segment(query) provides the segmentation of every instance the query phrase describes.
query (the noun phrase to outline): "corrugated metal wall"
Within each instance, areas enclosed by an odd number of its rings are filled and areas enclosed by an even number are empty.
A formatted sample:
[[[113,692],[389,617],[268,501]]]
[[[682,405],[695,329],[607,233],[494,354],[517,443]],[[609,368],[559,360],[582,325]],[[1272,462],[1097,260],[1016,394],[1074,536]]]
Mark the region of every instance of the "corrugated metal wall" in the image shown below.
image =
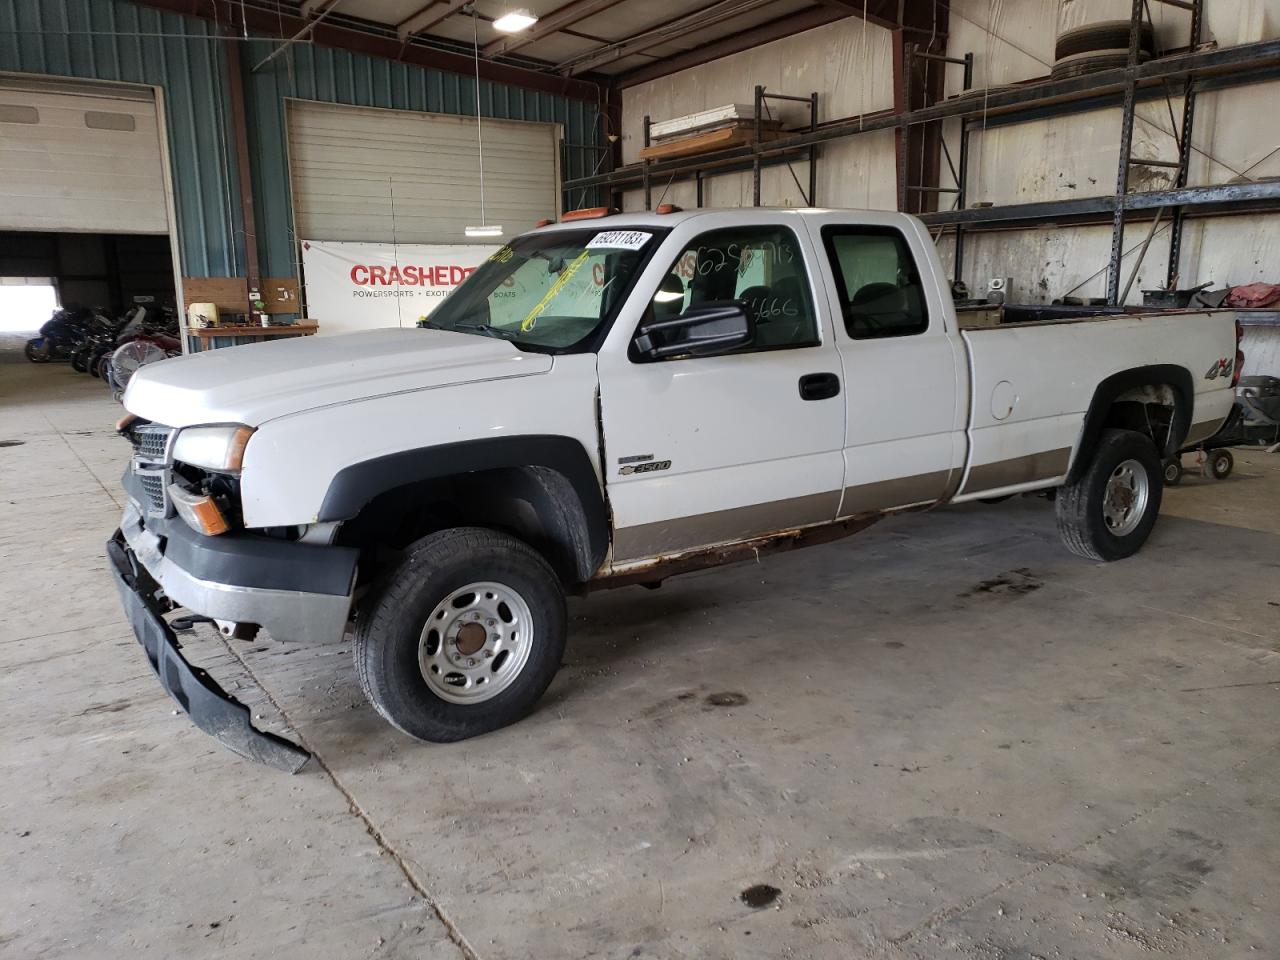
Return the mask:
[[[344,104],[475,116],[475,78],[425,69],[332,48],[296,44],[248,78],[246,89],[248,117],[254,140],[253,169],[260,251],[264,275],[283,276],[296,274],[289,196],[285,102],[286,97]],[[483,117],[561,123],[563,130],[562,176],[566,179],[589,174],[600,155],[589,146],[597,142],[602,127],[594,104],[482,81],[480,89]],[[243,57],[248,66],[258,63],[274,49],[270,41],[249,42]],[[564,200],[566,208],[581,205],[577,196]]]
[[[0,0],[0,70],[154,85],[163,89],[163,105],[174,186],[182,269],[189,276],[236,275],[243,260],[239,241],[240,223],[234,165],[227,161],[230,132],[224,107],[226,65],[210,23],[113,0]]]
[[[244,275],[242,228],[226,91],[227,64],[212,23],[115,0],[0,0],[0,70],[148,84],[162,88],[178,222],[182,269],[187,276]],[[296,276],[286,148],[285,97],[347,104],[468,115],[475,115],[475,79],[299,42],[246,79],[246,103],[261,271],[266,276]],[[600,155],[592,146],[603,141],[601,123],[594,104],[482,81],[481,102],[483,116],[560,123],[563,129],[562,175],[567,178],[590,174]],[[241,57],[246,72],[269,54],[277,42],[264,39],[244,42]],[[566,198],[565,206],[577,206],[582,197]]]

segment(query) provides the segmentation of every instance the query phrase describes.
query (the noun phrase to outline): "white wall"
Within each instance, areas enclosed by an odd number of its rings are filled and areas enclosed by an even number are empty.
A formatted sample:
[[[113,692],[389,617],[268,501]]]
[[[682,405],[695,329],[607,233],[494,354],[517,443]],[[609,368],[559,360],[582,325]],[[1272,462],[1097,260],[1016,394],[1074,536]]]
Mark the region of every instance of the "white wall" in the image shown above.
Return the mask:
[[[623,154],[625,163],[635,162],[643,145],[643,118],[647,113],[655,122],[730,103],[752,103],[755,84],[763,84],[771,92],[800,96],[819,92],[819,122],[892,107],[891,34],[885,29],[851,18],[623,90]],[[880,131],[822,147],[818,157],[817,205],[890,209],[897,206],[893,131]],[[752,202],[752,179],[749,172],[708,177],[704,182],[704,206],[749,206]],[[762,170],[762,204],[788,206],[804,204],[803,194],[785,165]],[[770,109],[788,125],[806,124],[809,110],[804,104],[770,104]],[[687,207],[695,206],[695,185],[690,181],[670,185],[665,200]],[[625,209],[635,210],[643,207],[643,192],[631,190],[625,198]],[[792,162],[803,191],[808,189],[808,162]],[[667,184],[655,178],[653,190],[655,205]]]
[[[642,144],[643,115],[662,120],[732,102],[751,103],[754,84],[797,96],[819,91],[821,121],[887,108],[892,104],[891,33],[854,17],[623,91],[623,159],[635,163]],[[1106,195],[1115,190],[1121,110],[1114,108],[977,131],[971,138],[968,201],[1007,204]],[[975,86],[1008,84],[1049,74],[1058,33],[1082,24],[1128,17],[1131,0],[951,0],[949,53],[975,53]],[[1091,226],[968,234],[964,276],[971,290],[983,291],[989,277],[1013,277],[1013,300],[1047,302],[1073,290],[1079,296],[1104,296],[1106,274],[1088,279],[1108,263],[1111,228]],[[1202,94],[1197,99],[1190,184],[1223,183],[1244,174],[1253,179],[1280,175],[1280,127],[1271,122],[1280,81]],[[1189,221],[1185,227],[1179,286],[1280,280],[1280,216],[1252,215]],[[819,155],[818,206],[894,209],[896,202],[894,136],[890,130],[828,144]],[[1223,46],[1280,37],[1280,0],[1205,0],[1205,38]],[[1181,97],[1138,104],[1134,132],[1133,155],[1155,159],[1176,160],[1175,122],[1181,123]],[[1141,302],[1141,289],[1164,285],[1169,233],[1166,221],[1152,242],[1130,293],[1130,302]],[[752,203],[750,173],[714,177],[705,181],[704,204],[710,206],[743,206]],[[1153,1],[1157,42],[1162,47],[1184,47],[1188,38],[1188,13]],[[762,172],[762,202],[771,205],[799,205],[803,197],[785,166]],[[1172,169],[1135,167],[1131,172],[1131,189],[1162,189],[1172,184]],[[1126,229],[1126,280],[1150,224],[1136,222]],[[688,207],[695,205],[694,184],[673,183],[664,199]],[[947,94],[961,91],[961,69],[948,67]],[[624,199],[627,210],[642,207],[643,193],[634,190]],[[955,153],[957,127],[953,122],[943,133]],[[795,163],[795,174],[807,189],[807,164]],[[805,111],[794,106],[784,116],[798,123]],[[667,185],[655,178],[654,203]],[[945,260],[952,254],[949,239],[940,244]]]

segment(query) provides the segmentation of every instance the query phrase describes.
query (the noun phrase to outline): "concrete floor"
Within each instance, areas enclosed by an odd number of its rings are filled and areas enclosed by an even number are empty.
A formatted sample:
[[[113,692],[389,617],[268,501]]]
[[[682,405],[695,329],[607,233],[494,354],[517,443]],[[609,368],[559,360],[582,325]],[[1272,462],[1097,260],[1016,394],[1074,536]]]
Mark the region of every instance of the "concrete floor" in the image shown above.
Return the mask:
[[[175,714],[125,625],[104,569],[102,544],[119,514],[117,481],[128,450],[110,428],[119,411],[98,382],[61,366],[34,367],[11,353],[0,358],[0,440],[21,443],[0,448],[0,710],[0,823],[0,957],[453,958],[1090,958],[1274,956],[1280,937],[1280,457],[1240,452],[1236,474],[1223,483],[1192,476],[1166,494],[1165,515],[1141,556],[1112,566],[1087,563],[1064,552],[1046,504],[1031,499],[895,519],[843,543],[672,581],[657,594],[634,588],[575,602],[567,662],[537,714],[515,727],[457,746],[417,745],[382,723],[360,697],[346,645],[225,644],[206,631],[188,649],[263,717],[305,741],[319,760],[293,778],[236,759]],[[781,894],[755,909],[740,894],[763,883]]]

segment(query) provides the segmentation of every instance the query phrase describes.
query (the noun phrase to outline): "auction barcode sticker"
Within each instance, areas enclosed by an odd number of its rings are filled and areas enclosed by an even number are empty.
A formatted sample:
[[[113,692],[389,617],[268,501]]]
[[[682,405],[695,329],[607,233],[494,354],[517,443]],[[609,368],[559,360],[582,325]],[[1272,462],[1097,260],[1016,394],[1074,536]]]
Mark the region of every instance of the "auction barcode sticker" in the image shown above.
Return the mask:
[[[649,233],[640,231],[605,231],[598,234],[587,243],[586,249],[597,249],[606,248],[611,249],[640,250],[653,235]]]

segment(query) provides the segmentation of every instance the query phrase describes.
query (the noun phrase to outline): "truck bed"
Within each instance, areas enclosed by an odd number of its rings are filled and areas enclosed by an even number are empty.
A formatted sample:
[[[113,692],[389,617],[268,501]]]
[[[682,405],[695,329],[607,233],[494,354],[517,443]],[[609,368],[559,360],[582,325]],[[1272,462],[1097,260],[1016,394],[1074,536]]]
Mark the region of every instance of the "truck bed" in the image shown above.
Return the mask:
[[[997,324],[969,326],[959,323],[968,354],[970,382],[970,473],[958,499],[979,495],[990,496],[1062,483],[1073,463],[1084,417],[1100,384],[1127,371],[1152,370],[1156,380],[1192,392],[1187,442],[1213,435],[1228,415],[1234,399],[1230,371],[1219,376],[1219,364],[1235,360],[1234,311],[1158,310],[1153,309],[1103,312],[1106,308],[1026,308],[1009,306],[1003,315],[1022,319]],[[997,477],[984,465],[1015,464]],[[1182,384],[1173,382],[1173,369],[1180,371]]]
[[[1097,321],[1129,316],[1194,314],[1201,315],[1215,311],[1180,308],[1129,307],[1118,309],[1110,306],[1043,304],[992,304],[957,307],[956,314],[960,331],[987,329],[1003,326]]]

